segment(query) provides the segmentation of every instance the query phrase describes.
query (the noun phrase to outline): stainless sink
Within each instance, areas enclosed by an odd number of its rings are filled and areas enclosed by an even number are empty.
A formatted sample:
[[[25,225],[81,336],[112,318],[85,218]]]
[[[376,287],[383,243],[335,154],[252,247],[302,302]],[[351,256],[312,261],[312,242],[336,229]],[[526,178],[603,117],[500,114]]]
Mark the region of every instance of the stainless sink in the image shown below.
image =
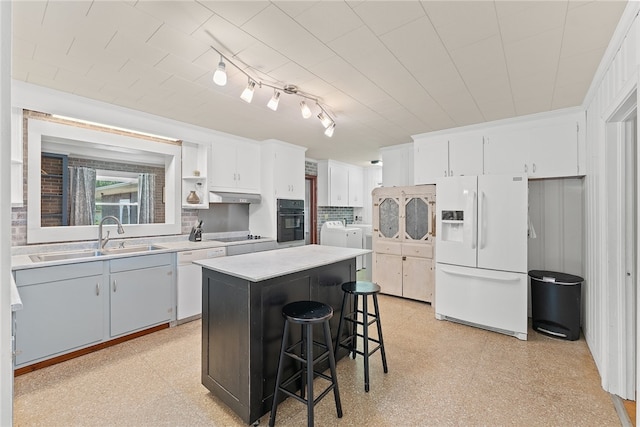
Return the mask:
[[[89,258],[110,255],[147,252],[157,250],[161,250],[166,248],[153,245],[137,245],[139,246],[134,246],[119,248],[112,248],[100,250],[85,250],[70,252],[49,253],[30,255],[31,260],[35,262],[40,262],[64,260],[84,258]]]
[[[121,247],[104,249],[101,251],[101,255],[119,254],[128,253],[145,252],[166,249],[160,246],[150,245],[140,245],[138,246]]]

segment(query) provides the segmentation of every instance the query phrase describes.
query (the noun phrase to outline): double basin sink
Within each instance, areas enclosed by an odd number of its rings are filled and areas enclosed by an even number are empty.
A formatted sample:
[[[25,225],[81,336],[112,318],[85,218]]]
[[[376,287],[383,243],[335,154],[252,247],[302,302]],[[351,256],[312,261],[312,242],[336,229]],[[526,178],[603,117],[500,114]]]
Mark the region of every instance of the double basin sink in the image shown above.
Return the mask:
[[[31,260],[35,262],[57,261],[62,260],[85,258],[90,258],[110,255],[123,254],[128,254],[149,252],[166,249],[164,247],[152,245],[138,245],[135,246],[97,250],[93,249],[69,252],[47,253],[30,255]]]

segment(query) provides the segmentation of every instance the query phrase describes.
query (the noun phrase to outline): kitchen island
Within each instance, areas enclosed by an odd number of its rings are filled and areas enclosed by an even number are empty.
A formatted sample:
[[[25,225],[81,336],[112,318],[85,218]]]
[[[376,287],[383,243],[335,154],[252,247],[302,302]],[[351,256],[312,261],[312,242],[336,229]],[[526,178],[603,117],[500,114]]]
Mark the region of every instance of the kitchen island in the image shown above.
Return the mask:
[[[315,300],[331,305],[335,311],[330,326],[334,343],[337,336],[343,294],[341,288],[343,282],[356,280],[356,257],[371,252],[367,250],[313,245],[197,261],[203,268],[202,355],[202,384],[233,410],[248,424],[255,422],[271,408],[284,320],[281,313],[282,307],[288,303],[299,300]],[[291,328],[290,343],[300,339],[300,328]],[[297,368],[292,361],[283,372],[284,377],[291,375]],[[349,331],[345,330],[342,335],[346,337]],[[345,349],[338,357],[346,355]]]

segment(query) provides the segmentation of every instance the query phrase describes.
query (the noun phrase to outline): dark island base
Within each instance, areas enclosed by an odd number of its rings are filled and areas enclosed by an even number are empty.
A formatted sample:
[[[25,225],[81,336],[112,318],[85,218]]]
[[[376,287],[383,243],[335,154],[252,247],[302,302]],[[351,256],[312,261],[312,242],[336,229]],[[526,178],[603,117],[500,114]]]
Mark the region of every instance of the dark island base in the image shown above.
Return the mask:
[[[282,307],[288,303],[299,300],[315,300],[331,305],[335,311],[330,323],[333,343],[336,340],[343,295],[341,283],[356,280],[355,259],[351,259],[259,282],[253,282],[203,268],[202,357],[202,384],[227,405],[249,425],[271,410],[284,319],[281,313]],[[292,360],[288,360],[282,378],[287,378],[300,367]],[[301,329],[293,326],[290,336],[290,344],[300,339]],[[315,341],[321,341],[321,325],[314,332]],[[351,331],[345,327],[341,339],[346,338]],[[345,348],[338,353],[338,359],[348,354]],[[323,365],[319,365],[319,370],[328,369],[328,361]],[[300,384],[293,383],[292,388],[299,388]]]

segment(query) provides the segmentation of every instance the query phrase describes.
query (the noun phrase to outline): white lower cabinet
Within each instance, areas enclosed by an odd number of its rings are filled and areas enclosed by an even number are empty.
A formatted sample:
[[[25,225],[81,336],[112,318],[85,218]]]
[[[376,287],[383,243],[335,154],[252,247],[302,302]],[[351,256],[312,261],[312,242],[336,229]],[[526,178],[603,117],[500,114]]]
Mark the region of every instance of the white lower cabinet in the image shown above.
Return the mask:
[[[16,366],[23,365],[97,343],[103,340],[104,322],[104,296],[103,267],[102,262],[84,263],[78,272],[65,266],[60,266],[16,271],[16,281],[24,308],[15,313],[16,337]]]
[[[171,264],[171,255],[160,254],[143,257],[125,258],[111,261],[110,288],[110,336],[114,337],[170,321],[175,316],[173,312],[172,301],[173,268]]]
[[[23,309],[15,313],[16,343],[15,367],[19,368],[106,341],[118,336],[175,320],[175,292],[173,255],[166,253],[91,262],[18,270],[15,274],[16,282],[23,304]]]

